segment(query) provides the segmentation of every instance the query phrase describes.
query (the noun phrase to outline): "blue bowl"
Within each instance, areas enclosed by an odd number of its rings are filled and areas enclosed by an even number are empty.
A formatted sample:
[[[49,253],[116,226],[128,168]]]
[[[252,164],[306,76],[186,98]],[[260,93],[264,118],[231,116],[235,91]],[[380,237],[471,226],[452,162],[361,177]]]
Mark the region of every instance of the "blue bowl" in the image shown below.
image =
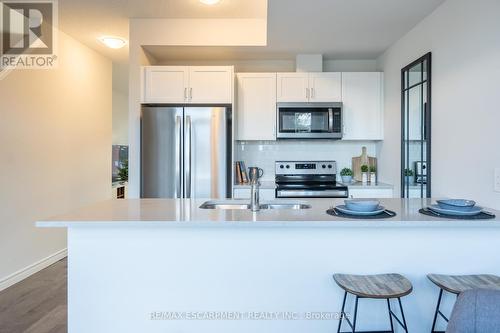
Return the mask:
[[[354,199],[350,200],[346,200],[344,201],[347,209],[354,211],[361,212],[371,212],[376,210],[380,206],[380,202],[377,200],[366,199],[364,200],[357,199]]]
[[[437,203],[440,208],[450,210],[466,212],[472,210],[476,204],[476,202],[471,200],[461,199],[447,199],[445,200],[436,200]]]

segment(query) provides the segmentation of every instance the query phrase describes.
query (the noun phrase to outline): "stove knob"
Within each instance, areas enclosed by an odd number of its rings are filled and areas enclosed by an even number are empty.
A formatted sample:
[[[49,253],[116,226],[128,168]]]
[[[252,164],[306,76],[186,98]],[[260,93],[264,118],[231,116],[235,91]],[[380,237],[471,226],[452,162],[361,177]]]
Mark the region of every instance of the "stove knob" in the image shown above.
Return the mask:
[[[290,165],[286,165],[286,168],[289,169],[290,167]]]
[[[324,170],[326,167],[326,165],[323,164],[322,167]]]
[[[328,164],[328,168],[331,169],[332,167],[331,163],[329,166]]]
[[[280,165],[280,169],[283,169],[284,167],[284,165]]]

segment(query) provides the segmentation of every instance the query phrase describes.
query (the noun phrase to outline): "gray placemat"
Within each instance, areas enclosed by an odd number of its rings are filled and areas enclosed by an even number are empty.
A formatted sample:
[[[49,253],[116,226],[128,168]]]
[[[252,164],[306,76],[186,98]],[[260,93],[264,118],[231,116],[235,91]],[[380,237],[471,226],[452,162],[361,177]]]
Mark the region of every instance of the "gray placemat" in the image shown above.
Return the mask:
[[[355,215],[345,214],[334,208],[331,208],[326,211],[326,213],[332,216],[345,218],[356,219],[361,219],[365,220],[372,219],[383,219],[392,218],[396,216],[397,215],[394,211],[388,210],[386,210],[380,214],[368,216]]]
[[[424,215],[436,217],[441,218],[451,219],[462,220],[482,220],[493,219],[497,216],[481,212],[480,214],[471,216],[461,216],[451,215],[433,212],[433,211],[427,208],[423,208],[419,210],[419,214],[420,213]]]

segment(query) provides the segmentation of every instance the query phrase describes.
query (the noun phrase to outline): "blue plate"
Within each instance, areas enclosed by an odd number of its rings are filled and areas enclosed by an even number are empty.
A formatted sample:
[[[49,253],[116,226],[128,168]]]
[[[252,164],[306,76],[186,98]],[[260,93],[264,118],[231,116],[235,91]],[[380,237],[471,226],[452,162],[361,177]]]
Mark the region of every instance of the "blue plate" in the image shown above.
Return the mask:
[[[365,212],[371,212],[377,210],[380,204],[381,203],[377,200],[369,199],[351,199],[347,200],[344,200],[344,201],[346,208],[352,211]]]
[[[462,199],[447,199],[445,200],[436,200],[437,204],[443,209],[453,210],[458,211],[471,211],[475,205],[476,203],[475,201]]]
[[[463,211],[452,209],[445,209],[441,207],[438,205],[433,204],[433,205],[428,206],[429,209],[437,213],[441,214],[459,216],[471,216],[478,215],[483,211],[483,207],[475,206],[471,208],[471,209],[467,211]]]
[[[371,216],[380,214],[384,212],[386,208],[382,206],[378,206],[376,210],[364,212],[360,211],[357,211],[349,209],[344,205],[340,205],[335,207],[336,209],[342,213],[349,215],[366,216]]]

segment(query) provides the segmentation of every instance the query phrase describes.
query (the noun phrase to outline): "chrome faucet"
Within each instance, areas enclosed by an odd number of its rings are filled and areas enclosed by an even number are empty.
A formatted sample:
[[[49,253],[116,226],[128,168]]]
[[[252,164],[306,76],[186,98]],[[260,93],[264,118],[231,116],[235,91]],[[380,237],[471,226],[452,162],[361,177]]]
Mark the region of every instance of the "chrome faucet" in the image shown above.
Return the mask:
[[[256,212],[260,210],[259,189],[260,185],[259,178],[261,178],[262,177],[264,172],[261,168],[257,167],[249,167],[248,171],[250,183],[251,185],[251,195],[250,208],[252,212]]]
[[[251,195],[250,208],[252,212],[255,212],[260,211],[260,206],[259,193],[260,183],[258,179],[259,178],[254,178],[251,182]]]

